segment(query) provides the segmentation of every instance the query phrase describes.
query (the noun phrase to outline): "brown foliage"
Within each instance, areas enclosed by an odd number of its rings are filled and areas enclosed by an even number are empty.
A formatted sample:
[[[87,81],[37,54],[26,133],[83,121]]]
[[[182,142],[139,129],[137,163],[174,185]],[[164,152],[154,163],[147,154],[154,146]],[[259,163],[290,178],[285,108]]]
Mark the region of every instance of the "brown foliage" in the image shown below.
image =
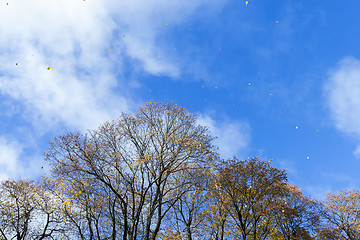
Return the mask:
[[[138,238],[155,239],[160,230],[161,223],[166,214],[183,195],[178,193],[192,184],[189,180],[180,182],[176,179],[188,171],[209,164],[216,155],[211,144],[212,138],[205,127],[196,125],[194,115],[190,115],[186,110],[171,104],[164,105],[157,103],[149,103],[134,115],[123,114],[118,121],[106,122],[96,131],[90,131],[89,134],[73,133],[63,135],[53,141],[50,149],[46,156],[47,161],[53,166],[54,177],[72,181],[80,175],[86,180],[91,178],[91,184],[103,185],[103,191],[110,193],[114,199],[113,208],[117,219],[112,221],[115,225],[113,239],[117,238],[116,232],[122,235],[122,239],[134,239]]]
[[[0,239],[4,239],[4,240],[17,238],[17,240],[26,239],[43,239],[60,237],[67,230],[62,221],[63,219],[61,213],[57,207],[52,196],[42,186],[31,181],[23,180],[9,180],[1,183],[0,190]]]
[[[276,207],[276,200],[284,195],[285,184],[287,179],[284,171],[271,167],[270,163],[256,158],[242,161],[235,158],[221,164],[218,171],[215,176],[212,188],[213,195],[216,200],[220,202],[232,221],[233,225],[236,229],[230,232],[236,236],[241,236],[242,239],[254,238],[252,239],[264,239],[273,231],[272,223],[271,210]]]
[[[184,109],[173,104],[149,103],[143,107],[135,114],[122,114],[118,120],[104,123],[97,130],[64,134],[54,139],[46,155],[46,160],[52,167],[52,174],[50,178],[43,178],[40,183],[22,180],[2,182],[0,186],[0,239],[54,239],[111,240],[161,239],[166,240],[185,239],[189,240],[260,239],[285,240],[328,239],[360,239],[360,193],[356,190],[344,190],[337,194],[329,194],[325,202],[320,203],[303,194],[299,188],[288,183],[285,171],[271,166],[271,162],[254,158],[242,161],[235,158],[227,161],[220,160],[212,143],[213,138],[207,128],[196,124],[196,117],[190,114]]]
[[[338,194],[334,194],[328,193],[326,200],[322,204],[320,209],[320,213],[323,219],[323,223],[318,232],[318,239],[344,239],[351,240],[360,239],[360,192],[357,190],[341,190]]]

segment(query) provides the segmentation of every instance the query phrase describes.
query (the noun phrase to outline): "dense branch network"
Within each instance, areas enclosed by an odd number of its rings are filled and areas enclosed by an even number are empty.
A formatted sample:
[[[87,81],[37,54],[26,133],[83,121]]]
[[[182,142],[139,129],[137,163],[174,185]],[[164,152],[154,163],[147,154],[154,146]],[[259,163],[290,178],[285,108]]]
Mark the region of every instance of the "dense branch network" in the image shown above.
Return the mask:
[[[51,175],[37,181],[27,180],[11,180],[3,181],[0,186],[0,239],[50,239],[113,240],[117,239],[130,240],[181,239],[194,240],[211,239],[215,240],[236,239],[275,239],[279,240],[296,239],[360,239],[360,193],[356,190],[345,190],[337,194],[329,194],[325,201],[320,202],[303,195],[300,189],[288,182],[285,171],[272,166],[271,161],[261,160],[257,157],[246,160],[233,159],[225,160],[220,158],[216,148],[212,143],[214,139],[206,127],[197,124],[196,116],[189,114],[187,110],[174,104],[148,103],[135,114],[122,114],[118,120],[103,123],[97,130],[69,133],[56,137],[50,144],[49,150],[45,155],[45,159],[51,166]]]

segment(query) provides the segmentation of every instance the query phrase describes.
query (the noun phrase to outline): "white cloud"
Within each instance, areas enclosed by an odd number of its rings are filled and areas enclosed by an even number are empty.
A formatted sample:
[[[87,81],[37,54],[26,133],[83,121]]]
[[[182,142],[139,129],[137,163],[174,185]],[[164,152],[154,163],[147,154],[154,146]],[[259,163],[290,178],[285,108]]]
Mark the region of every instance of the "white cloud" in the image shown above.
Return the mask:
[[[15,176],[17,174],[18,168],[17,163],[18,165],[18,158],[21,152],[22,152],[22,148],[21,145],[14,141],[10,141],[4,138],[5,137],[0,137],[0,181],[7,179],[7,178]]]
[[[190,20],[192,16],[200,17],[215,11],[219,11],[227,1],[219,0],[210,1],[202,0],[188,0],[178,1],[156,0],[151,1],[137,0],[129,0],[125,1],[112,1],[111,14],[116,19],[121,21],[122,30],[126,37],[122,39],[126,46],[126,52],[129,57],[139,60],[145,70],[150,73],[156,75],[168,75],[174,77],[178,77],[182,70],[175,64],[168,61],[165,51],[168,51],[163,38],[167,38],[166,34],[168,29],[172,29],[180,24]]]
[[[225,159],[229,159],[235,156],[239,158],[244,158],[244,152],[247,148],[249,144],[251,139],[250,134],[250,126],[245,122],[240,122],[225,120],[218,121],[213,118],[209,115],[202,114],[198,114],[197,122],[200,125],[208,127],[212,135],[218,137],[214,141],[214,143],[219,149],[220,156]]]
[[[360,145],[358,145],[354,151],[353,154],[356,158],[360,158]]]
[[[23,117],[36,128],[32,133],[42,135],[51,130],[55,130],[61,127],[76,129],[96,128],[103,121],[116,118],[123,111],[136,109],[140,100],[132,96],[132,92],[142,85],[140,79],[133,79],[129,87],[127,79],[123,79],[125,67],[127,72],[140,71],[155,75],[180,76],[182,68],[172,59],[165,46],[166,30],[190,20],[192,16],[199,17],[219,10],[226,1],[220,0],[209,1],[201,0],[170,1],[164,0],[147,1],[143,0],[106,1],[88,0],[41,0],[33,1],[19,0],[0,6],[0,93],[5,101],[0,103],[9,120],[15,116],[15,111],[6,102],[17,102],[23,111]],[[21,152],[19,147],[27,144],[23,142],[10,142],[2,139],[0,143],[1,157],[0,164],[4,165],[0,177],[21,175],[38,168],[40,156],[28,156],[26,160],[32,170],[28,171],[17,166]],[[40,136],[31,136],[39,138],[35,140],[40,142]]]
[[[123,96],[116,96],[110,89],[116,85],[116,81],[111,72],[111,58],[108,58],[110,37],[115,26],[114,22],[107,16],[107,11],[103,4],[98,1],[50,1],[40,0],[35,2],[21,1],[14,2],[0,9],[0,27],[2,34],[0,38],[0,63],[2,67],[0,78],[0,92],[22,102],[26,107],[29,120],[45,129],[63,122],[66,126],[90,128],[97,126],[100,121],[107,120],[115,114],[113,109],[123,110],[128,103]],[[49,65],[52,70],[46,70]],[[115,103],[119,108],[114,108]]]
[[[33,2],[18,0],[0,8],[0,27],[1,31],[0,42],[0,92],[24,103],[33,122],[37,122],[45,129],[44,123],[49,126],[61,123],[76,128],[93,128],[105,120],[114,118],[128,106],[133,107],[131,103],[131,94],[126,84],[116,76],[122,75],[124,61],[135,60],[132,67],[137,70],[141,69],[151,74],[158,75],[179,76],[180,70],[176,63],[171,61],[162,45],[166,27],[174,26],[188,20],[190,16],[202,13],[196,11],[203,7],[209,7],[202,12],[212,9],[217,9],[226,1],[214,1],[210,2],[203,0],[168,1],[162,0],[148,1],[142,0],[108,1],[40,0]],[[49,65],[53,69],[45,70]]]
[[[43,173],[48,170],[48,166],[46,164],[42,170],[41,167],[44,163],[42,154],[26,150],[32,150],[36,147],[37,143],[33,142],[34,139],[31,139],[31,137],[27,132],[23,132],[24,136],[22,137],[27,138],[25,141],[20,141],[11,137],[4,135],[0,136],[0,181],[5,180],[11,178],[31,178],[36,175]]]
[[[354,136],[360,140],[360,65],[360,61],[353,58],[345,58],[339,62],[338,66],[330,72],[330,75],[325,85],[324,90],[328,106],[337,129],[344,133]],[[359,147],[354,152],[355,156],[359,156],[360,152]]]

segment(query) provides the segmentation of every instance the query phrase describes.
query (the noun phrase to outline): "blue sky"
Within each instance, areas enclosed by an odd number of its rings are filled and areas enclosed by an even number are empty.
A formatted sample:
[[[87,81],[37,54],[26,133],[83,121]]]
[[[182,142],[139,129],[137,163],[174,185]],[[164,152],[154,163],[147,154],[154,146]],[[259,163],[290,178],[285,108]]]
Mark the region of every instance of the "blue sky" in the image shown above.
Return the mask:
[[[103,121],[115,119],[123,112],[134,112],[148,101],[165,102],[172,101],[198,115],[198,122],[207,126],[218,138],[215,142],[224,158],[235,156],[241,159],[258,156],[263,159],[272,159],[274,166],[287,169],[289,181],[301,187],[304,193],[321,200],[326,193],[359,186],[360,145],[360,32],[359,1],[298,1],[292,0],[274,1],[267,0],[259,1],[218,0],[149,1],[139,0],[108,1],[88,0],[61,0],[14,1],[0,2],[0,179],[19,177],[35,178],[48,170],[42,160],[51,140],[62,133],[97,128]]]

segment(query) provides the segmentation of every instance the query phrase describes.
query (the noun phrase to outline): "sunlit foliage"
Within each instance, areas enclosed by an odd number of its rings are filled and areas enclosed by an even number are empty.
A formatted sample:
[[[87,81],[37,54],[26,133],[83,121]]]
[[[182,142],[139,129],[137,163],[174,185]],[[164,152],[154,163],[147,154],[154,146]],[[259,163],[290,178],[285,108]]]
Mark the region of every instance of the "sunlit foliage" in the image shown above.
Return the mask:
[[[188,114],[187,110],[172,104],[163,105],[158,103],[149,103],[134,115],[123,114],[117,121],[107,122],[100,126],[98,130],[89,132],[88,134],[74,133],[65,134],[57,138],[51,143],[51,147],[46,156],[47,161],[53,166],[53,173],[55,178],[75,182],[77,187],[83,181],[89,185],[85,191],[78,189],[84,196],[84,204],[88,204],[89,194],[95,194],[97,200],[104,198],[107,193],[111,198],[110,208],[94,210],[98,217],[102,214],[98,211],[106,211],[112,223],[112,238],[121,237],[125,239],[155,239],[161,228],[161,223],[165,216],[192,184],[190,178],[178,182],[178,178],[197,168],[203,168],[211,163],[216,156],[211,143],[212,138],[209,134],[207,128],[196,125],[195,116]],[[89,235],[92,227],[88,228]]]
[[[271,240],[344,239],[351,240],[360,239],[360,194],[358,190],[344,190],[337,194],[329,194],[324,202],[320,202],[312,199],[301,192],[300,188],[288,182],[285,171],[272,166],[271,161],[262,160],[257,157],[246,160],[233,159],[227,160],[221,159],[212,143],[213,138],[207,128],[196,123],[196,116],[189,114],[187,110],[174,104],[148,103],[135,114],[122,114],[119,119],[103,123],[97,130],[90,130],[86,133],[79,132],[63,134],[52,141],[49,150],[45,155],[45,160],[52,166],[50,176],[44,177],[37,181],[25,180],[7,180],[0,183],[0,239],[8,240],[12,239],[23,240],[27,239],[108,240],[122,239],[127,240],[201,240],[256,239]]]
[[[319,231],[319,239],[342,239],[351,240],[360,239],[360,192],[357,190],[342,190],[337,194],[328,193],[326,200],[322,203],[322,207],[320,211],[320,214],[323,219],[323,224]]]

